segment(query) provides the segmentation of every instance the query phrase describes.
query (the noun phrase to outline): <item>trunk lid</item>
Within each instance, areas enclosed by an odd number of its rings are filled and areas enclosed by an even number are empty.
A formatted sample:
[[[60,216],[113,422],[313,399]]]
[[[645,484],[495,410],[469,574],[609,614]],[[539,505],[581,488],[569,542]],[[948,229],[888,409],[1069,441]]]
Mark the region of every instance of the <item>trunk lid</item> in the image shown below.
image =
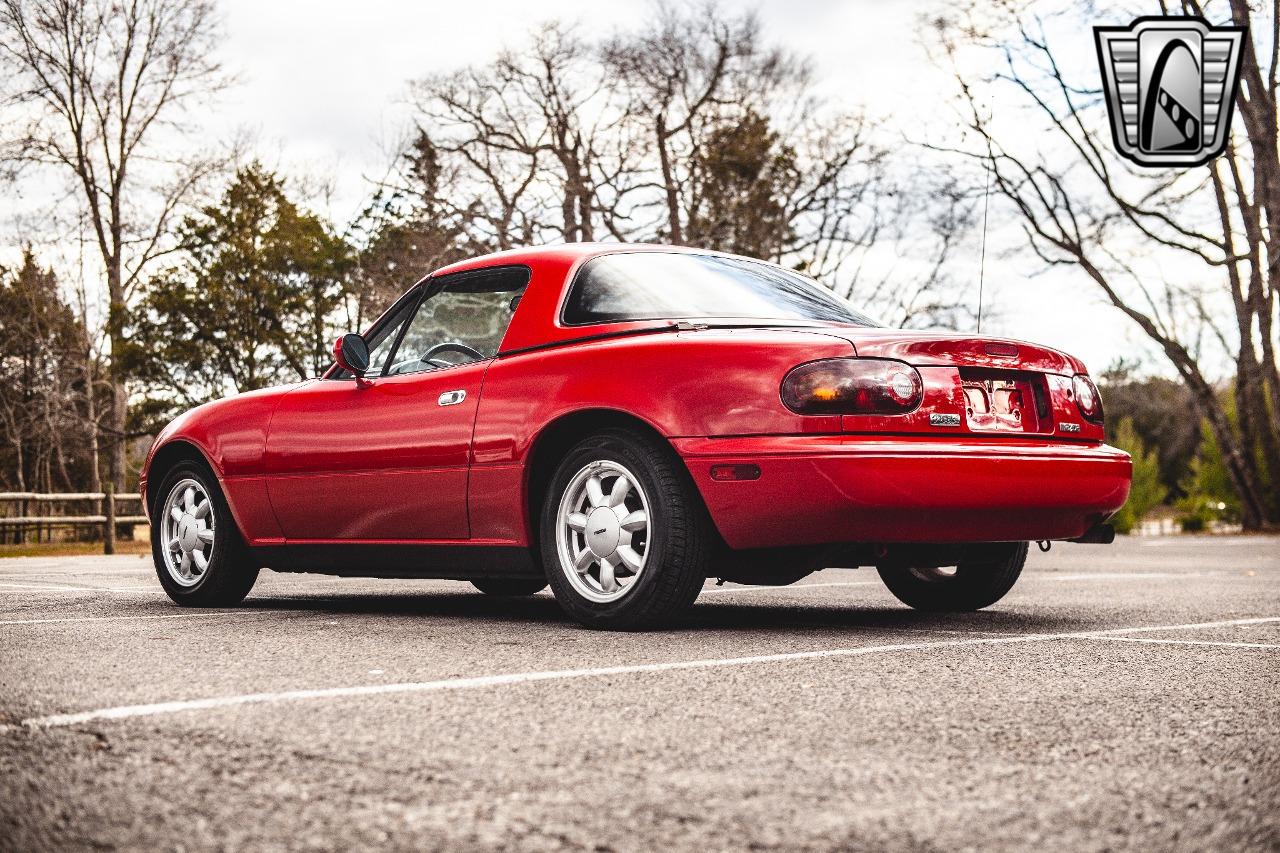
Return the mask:
[[[895,359],[904,361],[918,367],[937,366],[975,367],[998,369],[1013,369],[1071,376],[1084,371],[1083,365],[1070,355],[1047,347],[1013,339],[942,332],[924,332],[884,329],[850,328],[840,335],[852,343],[859,356]]]
[[[924,380],[924,398],[918,409],[906,415],[888,416],[845,415],[841,423],[845,432],[919,433],[937,436],[993,436],[1054,438],[1066,441],[1102,441],[1102,426],[1085,421],[1074,401],[1071,377],[1086,370],[1077,358],[1048,347],[1012,339],[952,333],[845,327],[827,332],[849,339],[859,357],[894,359],[913,365]]]

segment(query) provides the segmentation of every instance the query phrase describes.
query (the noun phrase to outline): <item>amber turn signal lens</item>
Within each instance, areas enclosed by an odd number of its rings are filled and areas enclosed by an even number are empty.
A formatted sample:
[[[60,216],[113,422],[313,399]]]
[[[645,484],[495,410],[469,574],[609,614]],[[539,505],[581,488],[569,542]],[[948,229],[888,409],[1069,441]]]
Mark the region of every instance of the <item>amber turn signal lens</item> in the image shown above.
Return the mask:
[[[920,375],[912,366],[899,361],[884,359],[835,358],[806,363],[795,368],[782,380],[781,398],[787,407],[800,414],[903,414],[918,408],[923,396],[923,385]]]

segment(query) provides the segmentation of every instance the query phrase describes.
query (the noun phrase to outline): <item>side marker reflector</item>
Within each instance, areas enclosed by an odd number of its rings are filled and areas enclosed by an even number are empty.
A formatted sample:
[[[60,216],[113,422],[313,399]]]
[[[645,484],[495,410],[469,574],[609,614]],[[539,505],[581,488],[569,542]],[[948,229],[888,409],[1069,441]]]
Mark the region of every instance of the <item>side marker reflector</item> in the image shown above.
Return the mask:
[[[710,471],[712,480],[717,481],[747,481],[760,479],[761,471],[759,465],[749,464],[721,464],[712,466]]]

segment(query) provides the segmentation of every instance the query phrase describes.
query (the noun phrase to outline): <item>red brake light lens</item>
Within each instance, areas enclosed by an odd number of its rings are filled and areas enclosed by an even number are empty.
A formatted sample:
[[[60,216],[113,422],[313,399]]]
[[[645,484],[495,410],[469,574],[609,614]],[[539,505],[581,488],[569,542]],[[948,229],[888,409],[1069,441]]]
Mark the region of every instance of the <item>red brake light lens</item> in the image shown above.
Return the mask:
[[[1097,424],[1102,424],[1104,420],[1104,415],[1101,397],[1095,385],[1087,375],[1078,374],[1073,377],[1072,386],[1077,406],[1083,418],[1088,421]]]
[[[919,373],[911,366],[902,362],[882,359],[832,358],[803,364],[791,370],[783,380],[781,394],[784,404],[793,411],[802,414],[870,414],[893,415],[908,413],[918,407],[923,397],[923,384]]]

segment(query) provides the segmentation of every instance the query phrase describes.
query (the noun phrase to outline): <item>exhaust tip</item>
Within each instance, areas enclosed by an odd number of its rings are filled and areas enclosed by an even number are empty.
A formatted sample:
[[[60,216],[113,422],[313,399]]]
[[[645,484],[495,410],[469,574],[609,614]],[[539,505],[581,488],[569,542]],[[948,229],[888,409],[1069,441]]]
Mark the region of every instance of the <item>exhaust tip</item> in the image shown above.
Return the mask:
[[[1081,536],[1067,541],[1083,544],[1113,544],[1116,535],[1114,526],[1108,523],[1100,523],[1094,525]]]

